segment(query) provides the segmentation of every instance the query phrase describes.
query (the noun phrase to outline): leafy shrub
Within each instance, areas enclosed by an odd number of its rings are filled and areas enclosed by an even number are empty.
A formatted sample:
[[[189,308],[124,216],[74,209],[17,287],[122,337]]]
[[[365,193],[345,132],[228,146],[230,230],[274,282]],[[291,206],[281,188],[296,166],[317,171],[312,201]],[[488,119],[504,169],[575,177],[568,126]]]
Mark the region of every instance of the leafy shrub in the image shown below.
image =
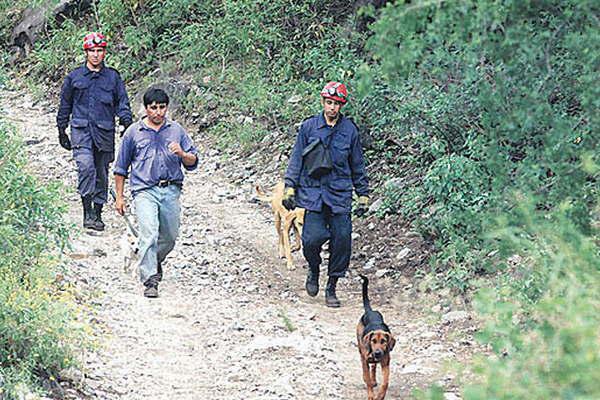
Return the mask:
[[[83,62],[82,39],[87,32],[70,20],[66,20],[61,24],[61,28],[53,31],[51,40],[49,40],[42,45],[36,45],[35,50],[32,54],[33,61],[30,73],[35,76],[42,76],[52,81],[61,82],[68,72],[78,64]],[[48,66],[53,66],[49,70]]]
[[[14,130],[5,123],[0,121],[0,375],[6,380],[2,390],[11,398],[19,384],[33,385],[43,377],[53,377],[62,369],[73,363],[72,352],[82,344],[81,332],[75,320],[76,315],[70,292],[55,283],[57,260],[50,250],[63,247],[67,239],[69,227],[63,219],[66,208],[60,197],[59,186],[44,186],[24,170],[26,162],[22,156],[22,143],[15,135]]]
[[[425,174],[423,182],[426,197],[431,199],[434,205],[427,221],[435,220],[436,236],[447,237],[449,233],[458,230],[465,231],[472,228],[470,234],[478,233],[481,222],[481,212],[485,207],[489,191],[488,183],[489,177],[479,163],[463,156],[452,154],[448,156],[443,156],[435,160]]]
[[[101,25],[101,31],[111,40],[117,39],[119,33],[123,30],[134,26],[136,22],[135,13],[139,3],[137,1],[125,0],[106,0],[97,2],[96,8],[99,21]]]
[[[538,210],[551,213],[566,200],[571,204],[570,215],[585,232],[590,232],[590,211],[597,203],[597,181],[582,166],[587,155],[597,161],[598,125],[597,100],[600,89],[594,82],[600,49],[595,17],[599,7],[592,1],[497,2],[487,1],[468,1],[459,3],[445,2],[398,3],[385,9],[373,27],[375,33],[368,44],[377,62],[361,70],[362,88],[373,88],[366,95],[363,110],[364,119],[382,143],[395,145],[400,150],[393,156],[405,185],[406,196],[398,196],[399,205],[385,204],[408,215],[424,208],[433,211],[420,214],[423,233],[433,239],[442,238],[438,266],[463,266],[467,258],[476,259],[483,246],[488,245],[487,252],[494,250],[495,243],[485,240],[485,221],[516,206],[511,193],[515,190],[540,194]],[[447,165],[449,159],[460,178],[464,192],[453,192],[452,177],[439,166]],[[470,276],[482,267],[476,263],[467,267]]]
[[[509,274],[500,276],[496,286],[480,290],[476,298],[476,306],[485,323],[485,327],[478,335],[479,340],[490,345],[494,353],[492,357],[478,359],[472,369],[478,377],[465,385],[462,396],[466,400],[503,399],[591,399],[600,398],[600,305],[598,286],[600,282],[600,249],[595,241],[581,232],[581,228],[570,219],[570,204],[563,203],[552,217],[540,216],[536,206],[541,201],[534,196],[518,195],[519,205],[510,213],[513,218],[497,220],[497,229],[491,235],[502,244],[503,252],[514,255]],[[418,399],[440,400],[444,398],[441,388],[431,388],[416,395]]]

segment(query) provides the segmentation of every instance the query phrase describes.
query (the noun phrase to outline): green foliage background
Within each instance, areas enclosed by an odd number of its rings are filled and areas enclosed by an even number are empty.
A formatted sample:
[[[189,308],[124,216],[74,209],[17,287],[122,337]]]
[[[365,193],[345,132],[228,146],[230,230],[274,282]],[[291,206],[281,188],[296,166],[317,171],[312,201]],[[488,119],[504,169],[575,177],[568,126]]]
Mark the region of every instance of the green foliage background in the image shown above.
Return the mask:
[[[207,130],[219,145],[230,151],[261,151],[261,139],[274,129],[286,132],[297,122],[320,109],[316,93],[328,79],[348,82],[352,98],[345,110],[361,127],[376,193],[384,202],[379,214],[402,213],[436,248],[430,265],[441,279],[439,283],[463,290],[479,290],[478,305],[490,322],[481,339],[492,345],[498,356],[480,363],[480,382],[466,386],[463,396],[470,399],[543,399],[547,398],[588,399],[600,397],[598,373],[598,278],[600,262],[598,229],[600,224],[598,158],[600,87],[597,82],[600,59],[600,5],[591,0],[565,0],[395,1],[376,11],[372,6],[355,11],[353,2],[313,0],[234,1],[166,0],[143,2],[132,0],[97,0],[89,13],[49,29],[27,61],[26,76],[31,80],[49,79],[56,82],[83,59],[79,45],[84,32],[101,28],[111,39],[108,63],[120,70],[125,80],[142,89],[163,74],[180,77],[193,88],[180,100],[188,111],[203,114],[215,109],[223,115],[250,115],[261,124],[250,126],[224,119]],[[0,38],[6,41],[8,20],[0,17]],[[23,3],[0,3],[13,16]],[[433,389],[421,397],[440,398],[439,390]],[[356,29],[369,17],[373,22],[367,30]],[[278,144],[285,150],[294,140],[289,134],[286,143]],[[289,103],[291,96],[300,96],[302,101]]]
[[[371,81],[380,80],[390,96],[381,90],[373,93],[387,117],[373,122],[379,135],[390,137],[412,151],[399,157],[405,168],[399,174],[414,174],[415,168],[421,178],[405,188],[395,203],[407,217],[413,219],[443,249],[437,260],[447,267],[447,278],[461,286],[465,281],[465,274],[454,275],[459,264],[469,277],[485,266],[480,262],[494,245],[485,243],[484,233],[495,216],[516,206],[512,196],[514,189],[538,195],[537,209],[550,215],[562,201],[570,201],[572,219],[586,233],[591,233],[590,209],[598,202],[597,176],[585,169],[585,162],[598,162],[598,111],[600,87],[597,83],[600,43],[597,26],[599,7],[595,1],[508,1],[500,2],[465,1],[401,4],[386,8],[373,27],[375,33],[368,44],[378,62],[368,66],[366,75]],[[394,115],[397,121],[388,121],[389,115]]]
[[[52,381],[61,370],[73,364],[73,352],[84,344],[82,326],[77,322],[72,290],[67,286],[57,283],[55,278],[59,267],[57,258],[49,249],[60,249],[65,245],[69,229],[63,218],[66,208],[61,200],[59,186],[45,186],[24,171],[25,159],[21,151],[23,144],[12,127],[0,120],[0,376],[3,382],[0,386],[0,398],[15,399],[22,395],[19,388],[22,384],[33,387],[40,385],[43,380]]]

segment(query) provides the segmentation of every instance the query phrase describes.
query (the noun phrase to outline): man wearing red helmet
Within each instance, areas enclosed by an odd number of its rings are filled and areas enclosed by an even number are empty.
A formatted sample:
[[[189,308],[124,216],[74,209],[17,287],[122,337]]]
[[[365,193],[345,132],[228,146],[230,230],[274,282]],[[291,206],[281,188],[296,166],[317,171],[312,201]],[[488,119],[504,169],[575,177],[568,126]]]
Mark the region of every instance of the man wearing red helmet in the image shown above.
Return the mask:
[[[67,150],[72,150],[78,169],[78,191],[82,199],[83,209],[83,224],[84,228],[102,231],[104,226],[101,216],[103,206],[107,200],[108,186],[108,171],[110,163],[114,160],[115,116],[119,117],[120,124],[127,128],[132,122],[132,115],[124,83],[117,71],[104,65],[107,43],[105,36],[100,33],[94,32],[84,36],[83,47],[85,55],[85,63],[68,74],[62,86],[60,104],[57,116],[57,123],[60,145]],[[70,125],[71,138],[67,135],[66,128]]]
[[[305,291],[311,296],[317,296],[319,289],[320,255],[322,246],[328,239],[330,255],[328,269],[328,280],[325,291],[326,304],[331,307],[339,307],[340,303],[336,294],[336,285],[339,278],[344,276],[348,268],[351,254],[351,237],[352,225],[351,221],[352,193],[353,187],[358,196],[358,203],[354,214],[361,217],[367,211],[369,190],[362,149],[357,127],[352,121],[340,113],[341,109],[347,101],[348,94],[345,85],[339,82],[329,82],[320,93],[323,112],[307,119],[301,125],[285,176],[285,189],[283,204],[289,211],[297,206],[306,209],[302,235],[303,253],[309,265]]]

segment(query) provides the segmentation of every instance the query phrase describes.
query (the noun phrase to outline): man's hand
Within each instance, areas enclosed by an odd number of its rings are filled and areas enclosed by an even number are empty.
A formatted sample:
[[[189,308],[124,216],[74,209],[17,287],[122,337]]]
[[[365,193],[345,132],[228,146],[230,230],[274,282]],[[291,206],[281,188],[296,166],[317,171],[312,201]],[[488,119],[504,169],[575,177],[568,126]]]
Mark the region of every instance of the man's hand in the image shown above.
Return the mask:
[[[178,142],[171,142],[167,145],[170,152],[178,156],[182,159],[182,163],[186,166],[194,166],[198,160],[196,155],[192,153],[188,153],[183,150],[181,146]]]
[[[64,149],[68,150],[72,150],[72,148],[70,140],[64,128],[58,128],[59,134],[59,143]]]
[[[115,200],[115,208],[118,213],[123,216],[125,214],[126,208],[126,204],[125,200],[122,195],[120,197],[118,194]]]
[[[291,187],[285,187],[284,192],[284,194],[282,198],[282,205],[289,211],[290,211],[296,208],[296,206],[295,189]]]
[[[132,121],[130,120],[119,120],[121,126],[123,127],[122,130],[119,130],[120,134],[120,137],[122,137],[124,133],[127,129],[132,123]]]
[[[168,146],[169,151],[178,156],[183,158],[183,157],[185,153],[179,143],[175,142],[170,142]]]
[[[362,217],[368,210],[369,201],[369,197],[367,196],[358,196],[357,206],[354,211],[355,216],[360,217]]]

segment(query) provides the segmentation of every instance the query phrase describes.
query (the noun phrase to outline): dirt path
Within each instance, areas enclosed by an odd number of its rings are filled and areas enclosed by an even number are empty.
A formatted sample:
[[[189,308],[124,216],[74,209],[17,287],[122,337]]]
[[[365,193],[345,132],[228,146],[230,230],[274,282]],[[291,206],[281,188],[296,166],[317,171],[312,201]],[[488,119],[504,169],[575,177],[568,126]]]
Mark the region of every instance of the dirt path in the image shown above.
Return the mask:
[[[183,213],[180,240],[165,265],[165,277],[158,300],[143,298],[141,285],[121,268],[119,239],[125,230],[123,222],[112,210],[112,203],[107,206],[105,233],[93,234],[80,231],[81,214],[79,197],[75,191],[76,171],[70,154],[57,145],[54,111],[33,103],[30,97],[14,92],[0,92],[4,117],[12,121],[24,137],[32,169],[45,182],[62,181],[68,188],[69,218],[76,226],[66,274],[84,294],[90,308],[82,314],[94,329],[98,349],[81,353],[84,377],[78,376],[80,391],[66,389],[65,398],[182,400],[193,399],[366,399],[354,333],[357,320],[362,312],[358,281],[347,278],[341,285],[339,294],[344,306],[338,310],[325,308],[322,290],[316,299],[309,298],[303,291],[304,273],[301,256],[296,254],[296,271],[287,271],[284,262],[274,257],[276,238],[268,207],[250,202],[252,188],[229,185],[217,167],[216,159],[205,158],[198,171],[187,175],[182,201]],[[438,381],[447,388],[449,400],[455,380],[447,365],[470,358],[473,348],[463,314],[454,314],[458,322],[454,323],[415,296],[407,281],[382,278],[372,282],[372,303],[384,314],[398,341],[392,360],[392,375],[388,399],[408,399],[412,390]]]

